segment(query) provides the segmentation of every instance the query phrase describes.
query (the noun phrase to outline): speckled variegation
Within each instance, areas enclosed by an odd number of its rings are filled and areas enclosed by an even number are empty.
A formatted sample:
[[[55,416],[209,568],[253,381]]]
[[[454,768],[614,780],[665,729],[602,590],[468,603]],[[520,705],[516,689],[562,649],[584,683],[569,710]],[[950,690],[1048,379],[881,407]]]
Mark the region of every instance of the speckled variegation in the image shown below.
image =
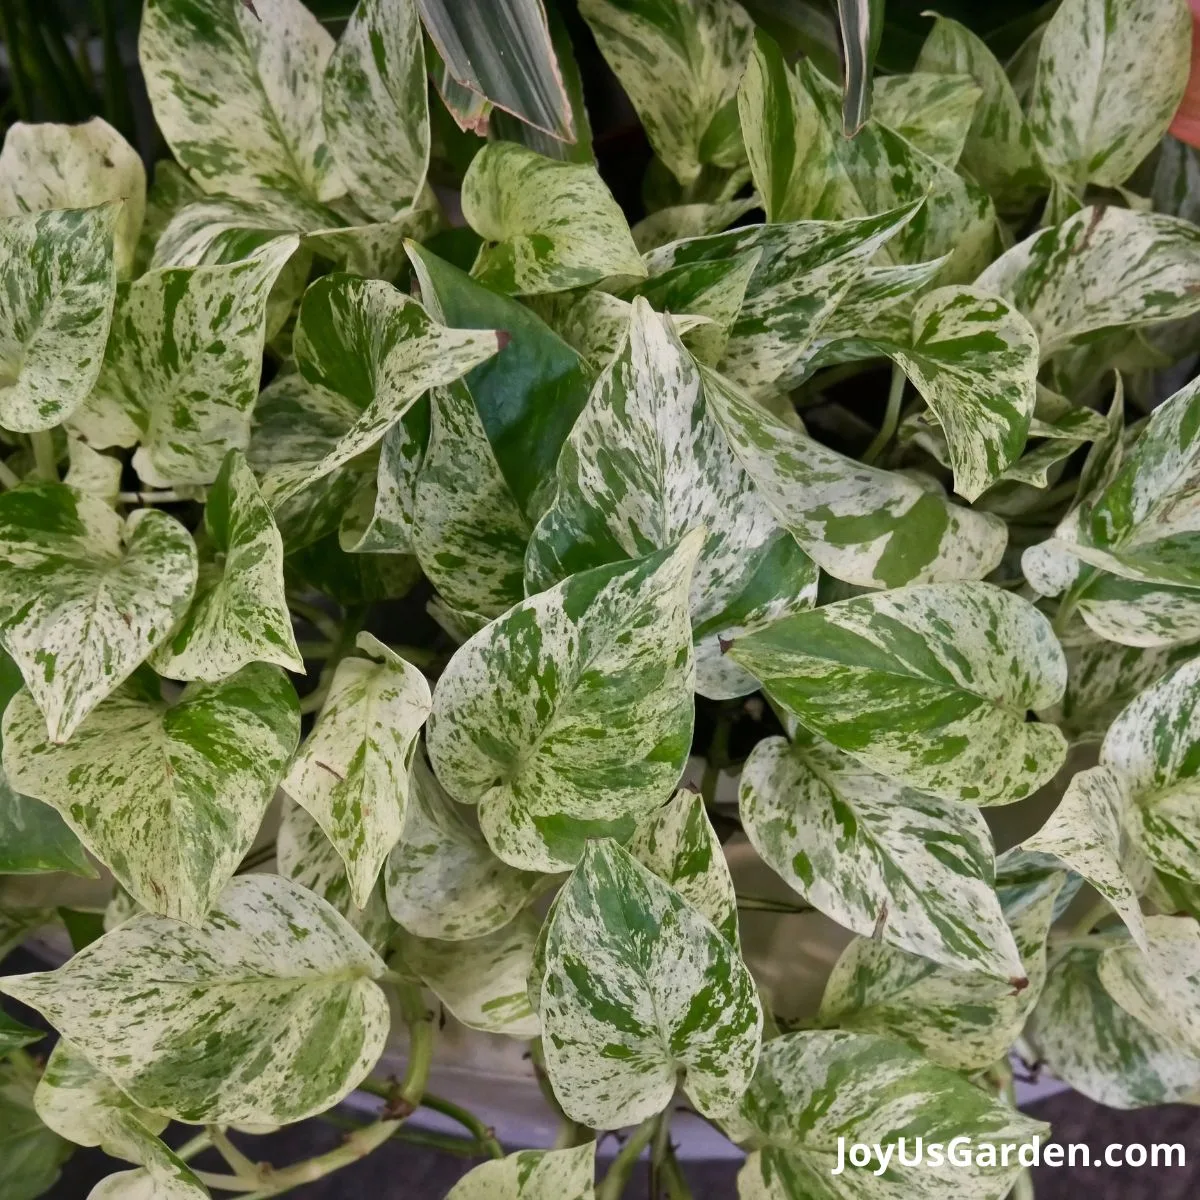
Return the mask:
[[[0,295],[0,427],[21,432],[46,430],[65,421],[87,398],[101,370],[117,290],[112,241],[120,206],[110,203],[91,208],[51,211],[0,217],[0,271],[5,283]]]
[[[367,905],[384,860],[401,835],[408,798],[408,779],[419,732],[430,710],[430,688],[421,672],[370,634],[359,633],[356,644],[368,657],[347,657],[338,664],[318,721],[282,782],[283,789],[316,819],[346,864],[353,900],[361,908]]]
[[[1066,661],[1048,620],[1028,601],[988,583],[958,583],[916,586],[857,597],[793,616],[736,642],[729,652],[762,681],[770,694],[813,730],[882,775],[945,799],[985,804],[1008,803],[1025,797],[1055,774],[1065,758],[1066,743],[1056,726],[1026,721],[1026,711],[1050,707],[1061,699],[1066,681]]]
[[[917,70],[910,74],[882,76],[873,83],[873,114],[881,124],[899,134],[925,154],[953,170],[958,164],[979,102],[983,93],[969,74],[926,72]]]
[[[712,155],[720,144],[710,128],[720,109],[732,102],[753,41],[755,23],[735,0],[585,0],[579,5],[601,51],[632,102],[653,149],[685,187],[696,179],[704,162],[733,157],[720,165],[736,166],[737,153]]]
[[[494,1162],[486,1162],[467,1173],[447,1194],[446,1200],[594,1200],[595,1143],[590,1141],[577,1147],[557,1150],[523,1150]]]
[[[297,649],[284,589],[282,539],[245,458],[238,451],[230,451],[208,496],[205,511],[205,526],[218,560],[202,569],[196,599],[179,629],[152,655],[151,664],[158,673],[171,679],[216,681],[229,677],[249,662],[267,662],[304,674],[304,664]]]
[[[907,583],[981,578],[999,564],[1007,539],[1007,528],[999,518],[952,504],[935,486],[927,487],[907,476],[861,464],[839,454],[782,421],[744,395],[729,387],[709,392],[713,413],[738,459],[781,523],[820,567],[834,577],[864,587],[896,587]]]
[[[676,892],[609,839],[589,842],[582,860],[560,894],[547,932],[540,1009],[546,1068],[556,1097],[569,1117],[600,1129],[633,1124],[663,1109],[672,1098],[680,1075],[689,1098],[704,1115],[720,1116],[734,1108],[751,1080],[760,1049],[762,1012],[753,981],[734,948],[719,931]]]
[[[401,839],[388,856],[385,873],[387,905],[392,917],[409,932],[421,938],[456,941],[480,937],[507,925],[545,885],[545,879],[537,874],[515,870],[492,853],[481,834],[464,819],[440,785],[420,753],[412,764],[409,798]]]
[[[217,684],[193,684],[173,707],[160,700],[157,679],[141,673],[94,709],[65,745],[47,741],[41,716],[27,692],[19,693],[4,712],[4,769],[14,787],[55,807],[84,843],[146,909],[199,926],[253,842],[267,806],[299,739],[299,710],[295,692],[283,672],[264,664],[252,664]]]
[[[383,1049],[389,1025],[386,997],[373,980],[385,971],[383,962],[324,900],[279,876],[247,875],[233,880],[201,929],[150,914],[139,914],[90,945],[57,971],[4,977],[1,990],[36,1009],[139,1106],[190,1123],[283,1124],[322,1112],[344,1097],[371,1069]]]
[[[336,160],[338,172],[354,200],[372,217],[384,222],[406,210],[420,193],[429,164],[430,135],[424,50],[416,0],[359,0],[325,68],[321,108],[328,147]]]
[[[817,909],[859,935],[869,935],[939,963],[1008,980],[1023,980],[1024,969],[993,888],[994,851],[987,825],[976,808],[918,793],[863,768],[846,754],[827,743],[800,735],[793,746],[780,736],[758,742],[744,766],[739,787],[739,810],[746,834],[765,863]]]
[[[146,198],[146,174],[140,155],[115,129],[98,116],[76,125],[43,122],[28,124],[19,121],[8,127],[0,157],[0,217],[58,209],[85,209],[115,201],[121,202],[113,234],[114,256],[118,277],[127,278],[132,273],[135,248],[142,227]]]
[[[461,201],[464,218],[485,241],[472,272],[485,285],[506,293],[521,295],[554,292],[592,283],[611,275],[642,276],[646,273],[623,214],[594,167],[545,158],[515,143],[495,142],[486,144],[475,156],[462,182]]]
[[[431,763],[441,783],[455,800],[480,805],[480,825],[493,851],[514,867],[545,872],[567,870],[579,859],[587,836],[630,836],[638,819],[671,795],[681,773],[692,738],[694,670],[687,602],[690,575],[704,535],[696,529],[673,547],[638,560],[584,571],[520,603],[476,634],[458,650],[437,683],[427,735]]]
[[[37,484],[0,494],[0,639],[17,664],[42,714],[51,741],[65,742],[93,708],[123,682],[157,645],[163,642],[187,608],[196,583],[197,559],[193,539],[177,520],[157,510],[141,512],[124,521],[103,501],[61,484]]]
[[[142,16],[137,50],[156,122],[180,165],[209,193],[222,192],[251,199],[259,192],[294,192],[313,200],[329,200],[344,192],[322,123],[322,77],[334,48],[333,38],[299,0],[262,0],[249,7],[238,0],[148,0]]]

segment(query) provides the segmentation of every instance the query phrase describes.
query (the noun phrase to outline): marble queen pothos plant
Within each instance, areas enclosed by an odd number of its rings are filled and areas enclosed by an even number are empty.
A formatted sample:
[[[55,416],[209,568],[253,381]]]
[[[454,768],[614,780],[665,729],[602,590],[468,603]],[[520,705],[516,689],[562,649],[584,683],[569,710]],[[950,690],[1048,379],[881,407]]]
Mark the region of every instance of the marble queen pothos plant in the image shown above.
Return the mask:
[[[129,1161],[91,1195],[146,1200],[285,1193],[379,1147],[422,1105],[462,1124],[460,1148],[493,1156],[454,1188],[454,1200],[616,1200],[641,1149],[651,1149],[656,1185],[685,1197],[669,1121],[688,1106],[744,1145],[743,1200],[1029,1197],[1030,1180],[1000,1147],[1047,1132],[1012,1106],[1013,1052],[1120,1109],[1200,1095],[1200,381],[1161,399],[1164,367],[1183,381],[1200,345],[1200,164],[1165,133],[1188,76],[1190,25],[1185,0],[1066,0],[1010,64],[954,20],[934,18],[913,72],[874,79],[872,115],[847,136],[839,86],[782,51],[733,0],[579,0],[579,15],[632,102],[654,153],[643,218],[632,229],[596,169],[566,25],[528,3],[556,91],[526,99],[561,111],[550,131],[509,117],[438,65],[436,4],[361,0],[337,42],[296,0],[146,0],[139,51],[155,118],[174,156],[153,173],[107,124],[13,126],[0,153],[0,703],[0,953],[61,918],[77,951],[58,969],[2,978],[0,991],[40,1013],[61,1036],[44,1064],[25,1049],[39,1035],[6,1016],[0,1033],[0,1196],[24,1200],[48,1188],[73,1142]],[[426,1089],[442,1017],[524,1043],[565,1123],[559,1148],[506,1156],[478,1117]],[[816,1006],[799,1012],[739,940],[739,912],[768,901],[736,891],[724,850],[747,844],[780,880],[780,914],[813,908],[853,935]],[[383,1097],[382,1113],[314,1160],[266,1168],[242,1135],[325,1113],[357,1087]],[[837,1140],[884,1142],[976,1138],[974,1165],[834,1173]],[[1048,820],[998,857],[984,812],[1038,793]],[[470,153],[455,196],[426,177],[455,135]],[[602,1184],[593,1184],[597,1140],[635,1126]],[[393,1024],[409,1038],[403,1079],[376,1067]],[[95,878],[109,906],[76,903],[71,875]],[[167,1147],[170,1120],[197,1127]]]

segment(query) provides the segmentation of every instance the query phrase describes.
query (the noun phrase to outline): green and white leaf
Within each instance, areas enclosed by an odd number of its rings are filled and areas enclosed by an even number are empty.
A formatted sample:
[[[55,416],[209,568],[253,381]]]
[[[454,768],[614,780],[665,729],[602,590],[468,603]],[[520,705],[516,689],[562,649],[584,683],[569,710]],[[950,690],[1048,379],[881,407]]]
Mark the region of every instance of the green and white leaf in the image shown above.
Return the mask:
[[[759,1069],[738,1113],[760,1149],[751,1154],[739,1178],[740,1196],[757,1200],[792,1200],[803,1196],[823,1200],[918,1195],[928,1200],[1004,1200],[1021,1169],[1011,1152],[989,1166],[977,1162],[986,1145],[1024,1144],[1036,1135],[1044,1136],[1048,1128],[899,1042],[871,1034],[845,1031],[812,1031],[781,1036],[765,1043]],[[970,1137],[975,1158],[968,1167],[929,1163],[907,1167],[893,1158],[884,1181],[849,1168],[845,1176],[831,1175],[838,1165],[839,1142],[887,1145],[902,1136],[945,1145],[958,1136]]]
[[[48,1191],[59,1178],[59,1166],[73,1153],[73,1147],[44,1124],[34,1109],[33,1096],[39,1076],[31,1060],[21,1055],[0,1063],[0,1193],[8,1200],[34,1200]]]
[[[472,1169],[447,1194],[446,1200],[594,1200],[595,1142],[588,1142],[577,1147],[557,1150],[522,1150],[498,1161],[486,1162]]]
[[[232,0],[148,0],[141,21],[138,52],[156,122],[181,167],[208,193],[224,193],[248,199],[270,192],[294,193],[310,201],[329,201],[344,192],[322,120],[322,78],[334,48],[333,38],[299,0],[264,0],[252,8]]]
[[[1128,801],[1122,777],[1110,767],[1102,765],[1078,773],[1073,777],[1056,809],[1037,832],[1022,842],[1023,849],[1052,855],[1066,867],[1082,876],[1118,913],[1138,947],[1146,948],[1147,930],[1139,902],[1139,889],[1126,868],[1130,855],[1125,829]]]
[[[73,419],[73,426],[95,447],[141,443],[133,464],[143,482],[152,487],[213,483],[227,451],[248,446],[251,414],[261,373],[267,301],[273,285],[298,245],[295,237],[285,236],[264,243],[251,258],[231,264],[151,271],[131,283],[119,286],[110,339],[95,390]]]
[[[14,1051],[41,1040],[44,1035],[43,1031],[26,1026],[10,1017],[7,1012],[0,1010],[0,1060],[7,1058]]]
[[[1191,15],[1184,0],[1066,0],[1052,16],[1041,38],[1029,118],[1038,153],[1052,176],[1076,193],[1088,182],[1114,188],[1125,182],[1167,130],[1185,92],[1191,63]]]
[[[645,276],[646,272],[622,212],[594,167],[545,158],[514,143],[499,142],[486,144],[473,159],[462,184],[461,200],[464,219],[485,240],[471,273],[484,284],[502,293],[522,295],[561,291],[595,282],[611,275]]]
[[[816,571],[797,546],[780,547],[780,528],[709,411],[708,392],[728,386],[715,376],[706,375],[684,347],[669,316],[656,314],[640,296],[618,353],[603,372],[559,456],[556,497],[533,531],[525,558],[526,586],[535,591],[580,570],[643,555],[672,545],[692,528],[703,527],[707,534],[692,577],[690,603],[697,658],[697,690],[709,697],[726,698],[754,691],[754,680],[722,659],[720,642],[815,603]]]
[[[595,37],[600,50],[632,102],[654,151],[684,187],[695,182],[705,161],[732,168],[741,160],[740,142],[732,112],[738,84],[754,39],[754,22],[736,0],[666,0],[665,4],[644,0],[583,0],[580,10]],[[725,135],[722,125],[729,125],[734,132]]]
[[[427,735],[430,759],[439,780],[455,800],[478,805],[481,828],[495,854],[517,868],[547,872],[569,869],[580,857],[587,838],[612,835],[628,839],[638,820],[671,795],[682,772],[692,737],[694,670],[687,602],[689,579],[704,535],[696,529],[671,548],[633,562],[587,570],[519,604],[480,631],[458,650],[437,683]]]
[[[711,824],[701,795],[685,788],[676,793],[674,798],[640,823],[628,845],[629,854],[674,889],[696,911],[705,917],[736,947],[738,943],[737,903],[733,882],[720,840]]]
[[[744,215],[759,206],[759,198],[752,196],[745,199],[675,205],[653,212],[636,223],[631,229],[633,240],[639,251],[644,254],[673,242],[717,233],[727,228]]]
[[[1200,795],[1200,753],[1200,659],[1190,659],[1138,694],[1113,722],[1105,736],[1100,753],[1101,762],[1114,769],[1122,779],[1131,800],[1129,811],[1130,833],[1157,870],[1191,881],[1200,873],[1200,813],[1195,799]]]
[[[1024,448],[1035,406],[1039,343],[1033,327],[1009,302],[971,287],[946,287],[926,294],[917,302],[912,315],[912,341],[890,352],[935,412],[947,437],[957,492],[972,502],[1014,464]]]
[[[1020,954],[1028,985],[1020,989],[987,973],[954,969],[906,952],[873,937],[856,937],[840,956],[826,984],[819,1015],[820,1022],[829,1026],[899,1038],[950,1070],[969,1072],[985,1069],[1006,1055],[1019,1035],[1045,981],[1048,933],[1066,873],[1049,871],[1039,885],[1004,903],[1005,916]]]
[[[570,1118],[601,1129],[632,1124],[660,1111],[671,1101],[680,1074],[687,1094],[700,1113],[717,1118],[733,1109],[749,1084],[758,1060],[763,1016],[753,979],[726,938],[675,891],[610,840],[589,841],[581,861],[560,894],[549,922],[539,1008],[547,1072],[555,1095]]]
[[[169,633],[187,609],[196,581],[196,551],[191,536],[177,520],[157,510],[144,510],[125,521],[101,501],[61,484],[38,484],[0,494],[0,639],[22,672],[53,741],[66,741],[95,706],[116,689]]]
[[[333,906],[372,948],[381,952],[393,930],[381,884],[374,888],[364,908],[357,907],[351,896],[350,883],[344,862],[317,822],[299,805],[285,799],[276,839],[276,861],[278,873],[313,892]]]
[[[121,201],[113,236],[117,276],[127,278],[133,273],[134,257],[146,207],[146,174],[140,155],[119,132],[98,116],[80,124],[32,123],[16,122],[8,128],[0,155],[0,216],[68,209],[84,209]]]
[[[84,843],[146,910],[199,926],[251,846],[276,787],[299,740],[299,708],[292,685],[279,669],[252,663],[227,680],[188,687],[174,706],[160,699],[158,680],[147,672],[136,676],[92,711],[65,745],[47,739],[43,720],[28,692],[20,692],[4,712],[4,768],[14,787],[55,807]]]
[[[1151,648],[1180,645],[1200,640],[1200,589],[1142,582],[1095,571],[1090,579],[1075,592],[1077,609],[1089,628],[1100,637],[1129,646]]]
[[[231,450],[207,496],[204,525],[216,555],[202,566],[196,599],[180,627],[152,656],[151,663],[160,674],[172,679],[216,681],[228,677],[250,662],[271,663],[302,674],[305,666],[297,648],[284,592],[282,540],[269,508],[243,455]]]
[[[387,858],[385,877],[388,911],[404,929],[420,938],[459,941],[481,937],[507,925],[546,884],[542,876],[516,870],[495,856],[478,830],[468,823],[439,784],[421,753],[413,761],[402,837]]]
[[[57,971],[4,977],[1,990],[42,1012],[87,1058],[139,1106],[188,1123],[284,1124],[325,1110],[346,1095],[371,1069],[383,1048],[388,1028],[387,998],[372,980],[384,972],[383,963],[326,902],[279,876],[249,875],[234,879],[201,929],[147,913],[135,916],[83,950]],[[197,1055],[205,1056],[210,1070],[194,1071]]]
[[[413,204],[424,185],[431,147],[424,50],[416,0],[359,0],[324,70],[321,107],[327,144],[350,195],[369,216],[381,222],[401,215]]]
[[[1053,776],[1065,759],[1066,741],[1056,726],[1026,721],[1026,711],[1050,707],[1062,697],[1066,682],[1066,661],[1048,620],[1027,601],[988,583],[921,585],[856,597],[788,618],[736,642],[729,652],[765,685],[766,690],[807,727],[882,775],[935,796],[985,805],[1007,803],[1026,797]]]
[[[1124,942],[1124,936],[1106,938],[1068,947],[1049,972],[1042,995],[1026,1034],[1050,1071],[1088,1098],[1112,1108],[1129,1109],[1188,1100],[1200,1089],[1200,1058],[1191,1055],[1130,1015],[1108,994],[1098,975],[1099,966],[1111,948]]]
[[[120,206],[109,203],[90,208],[49,211],[0,217],[0,269],[6,282],[0,301],[0,426],[21,432],[47,430],[67,419],[86,399],[99,375],[109,332],[116,289],[113,241]]]
[[[1200,229],[1189,222],[1169,216],[1110,206],[1085,208],[1055,226],[1038,231],[997,258],[976,278],[975,287],[1007,298],[1030,322],[1037,333],[1043,360],[1068,347],[1077,338],[1114,326],[1142,325],[1178,319],[1200,311],[1200,293],[1193,287],[1200,267]]]
[[[350,424],[321,456],[294,462],[270,472],[263,489],[274,507],[376,444],[425,391],[455,380],[498,351],[500,340],[496,332],[449,329],[434,323],[419,303],[384,282],[335,273],[321,278],[308,288],[302,300],[294,338],[295,354],[304,380],[343,399]]]
[[[210,1194],[199,1184],[194,1185],[181,1178],[168,1179],[154,1176],[148,1169],[140,1168],[134,1170],[119,1172],[107,1176],[100,1180],[88,1194],[87,1200],[203,1200]]]
[[[123,464],[119,458],[94,450],[80,438],[68,434],[68,470],[63,481],[78,491],[89,493],[113,508],[118,502]]]
[[[420,938],[403,931],[396,940],[397,954],[404,966],[418,975],[460,1023],[474,1029],[524,1040],[539,1035],[540,1024],[529,1003],[527,984],[540,923],[532,914],[526,913],[493,932],[465,940],[444,941]]]
[[[756,744],[742,771],[738,809],[747,835],[763,861],[808,902],[840,925],[949,967],[978,972],[1024,987],[1025,969],[994,892],[994,851],[988,827],[976,808],[924,795],[864,768],[829,743],[800,735],[793,745],[779,736]]]
[[[353,900],[358,907],[365,908],[387,855],[401,836],[408,799],[409,773],[420,730],[430,712],[431,695],[423,673],[370,634],[360,632],[355,645],[369,657],[346,657],[338,663],[317,723],[282,781],[282,788],[315,818],[346,864]]]
[[[899,134],[924,153],[948,167],[956,167],[962,154],[983,91],[969,74],[915,71],[910,74],[882,76],[874,83],[873,113],[880,123]]]
[[[860,464],[833,451],[772,415],[748,397],[727,388],[709,392],[712,410],[738,460],[778,519],[822,570],[843,581],[866,587],[895,587],[909,583],[982,578],[999,564],[1007,539],[1007,528],[999,518],[952,504],[942,493],[904,475]]]

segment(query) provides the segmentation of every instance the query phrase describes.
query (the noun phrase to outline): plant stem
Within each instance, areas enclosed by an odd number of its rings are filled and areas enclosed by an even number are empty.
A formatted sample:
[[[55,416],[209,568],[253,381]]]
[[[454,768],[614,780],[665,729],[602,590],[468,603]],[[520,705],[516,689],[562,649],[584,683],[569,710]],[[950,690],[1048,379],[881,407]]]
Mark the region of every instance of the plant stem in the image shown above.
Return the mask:
[[[20,477],[4,462],[0,460],[0,483],[6,488],[12,489],[18,487],[22,482]]]
[[[684,1176],[673,1148],[669,1146],[665,1161],[663,1173],[667,1191],[668,1200],[693,1200],[691,1190]]]
[[[181,1160],[186,1162],[200,1153],[211,1145],[211,1139],[207,1131],[202,1131],[174,1151],[175,1155]]]
[[[666,1158],[670,1151],[670,1140],[671,1108],[669,1104],[658,1116],[652,1142],[649,1172],[649,1184],[648,1188],[650,1200],[660,1200],[663,1169]]]
[[[722,769],[729,765],[729,737],[733,722],[733,715],[730,709],[723,707],[717,713],[713,734],[705,758],[705,766],[702,776],[700,788],[702,797],[707,808],[712,808],[716,801],[716,792]]]
[[[311,625],[328,641],[335,644],[340,640],[342,633],[341,623],[323,609],[302,599],[289,595],[287,601],[289,609]]]
[[[798,914],[814,911],[813,906],[800,902],[792,902],[784,900],[776,900],[768,897],[746,896],[739,894],[735,897],[737,906],[741,910],[770,912],[786,914]]]
[[[181,492],[175,489],[120,492],[117,497],[120,503],[127,504],[150,505],[157,504],[182,502],[197,499],[197,495],[190,491]]]
[[[487,1126],[470,1111],[442,1098],[426,1093],[422,1099],[422,1106],[446,1116],[455,1121],[473,1134],[475,1141],[481,1150],[493,1159],[504,1158],[504,1151],[491,1128]]]
[[[638,1158],[654,1137],[659,1119],[656,1114],[642,1122],[627,1138],[595,1192],[595,1200],[619,1200],[628,1182]]]
[[[407,1108],[404,1116],[410,1115],[422,1102],[430,1071],[434,1040],[433,1016],[426,1007],[420,988],[411,982],[393,986],[403,1016],[409,1028],[409,1051],[404,1078],[397,1092],[397,1100],[389,1105],[394,1109]]]
[[[38,475],[45,480],[58,482],[57,462],[53,444],[53,438],[50,430],[33,432],[30,436],[32,449],[35,461],[35,469]]]
[[[881,427],[864,454],[862,461],[869,464],[874,463],[888,445],[895,433],[898,426],[906,377],[899,365],[893,363],[891,380],[885,413]]]
[[[255,1191],[261,1186],[260,1181],[242,1178],[237,1176],[194,1170],[192,1172],[198,1180],[208,1188],[217,1190],[250,1193]]]
[[[206,1128],[213,1146],[237,1176],[261,1183],[261,1179],[258,1165],[241,1152],[230,1140],[220,1126],[213,1125]]]
[[[1072,926],[1067,935],[1071,938],[1085,937],[1091,933],[1095,925],[1113,911],[1106,900],[1099,900],[1090,907],[1076,925]]]

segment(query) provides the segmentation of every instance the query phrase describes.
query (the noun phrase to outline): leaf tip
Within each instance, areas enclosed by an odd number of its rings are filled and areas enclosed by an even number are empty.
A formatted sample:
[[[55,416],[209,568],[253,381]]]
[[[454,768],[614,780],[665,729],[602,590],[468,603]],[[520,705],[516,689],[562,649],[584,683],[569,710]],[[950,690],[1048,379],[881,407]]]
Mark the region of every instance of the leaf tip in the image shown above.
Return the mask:
[[[1021,977],[1012,977],[1009,981],[1013,988],[1013,993],[1015,996],[1029,986],[1029,979],[1023,976]]]
[[[503,351],[510,343],[512,339],[512,334],[506,330],[495,330],[498,351]]]
[[[731,638],[727,639],[718,634],[718,643],[721,655],[725,655],[734,644],[736,639]]]

